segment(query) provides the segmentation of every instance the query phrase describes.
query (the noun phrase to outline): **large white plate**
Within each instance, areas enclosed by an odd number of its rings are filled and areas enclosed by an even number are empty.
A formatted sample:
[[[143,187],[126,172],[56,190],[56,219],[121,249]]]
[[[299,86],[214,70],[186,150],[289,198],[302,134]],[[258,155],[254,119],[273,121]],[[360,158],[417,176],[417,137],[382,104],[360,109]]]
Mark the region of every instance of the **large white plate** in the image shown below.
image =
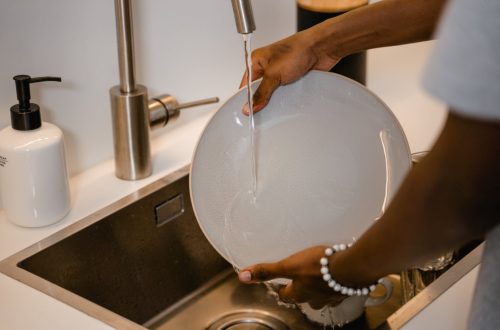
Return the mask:
[[[241,268],[255,263],[276,261],[307,247],[319,244],[348,243],[367,229],[380,214],[396,190],[410,166],[410,154],[406,138],[396,118],[382,101],[362,85],[337,74],[313,71],[295,83],[278,88],[267,108],[255,115],[255,130],[257,177],[257,189],[255,203],[251,194],[252,180],[248,118],[242,114],[241,110],[246,101],[246,89],[240,90],[221,107],[208,124],[199,141],[193,157],[190,180],[191,199],[197,219],[205,235],[218,252],[235,266]],[[253,85],[255,91],[258,82]]]

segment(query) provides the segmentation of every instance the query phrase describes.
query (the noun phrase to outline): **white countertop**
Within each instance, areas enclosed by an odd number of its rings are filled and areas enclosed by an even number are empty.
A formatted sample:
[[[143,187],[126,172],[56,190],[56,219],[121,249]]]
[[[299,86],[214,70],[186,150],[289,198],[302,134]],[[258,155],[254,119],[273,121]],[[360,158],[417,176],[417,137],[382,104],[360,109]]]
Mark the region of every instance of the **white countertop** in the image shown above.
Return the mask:
[[[152,138],[153,160],[153,175],[147,179],[129,182],[120,180],[115,177],[113,160],[106,161],[70,179],[72,195],[72,210],[62,221],[49,227],[32,229],[16,227],[5,219],[4,211],[0,210],[0,260],[12,255],[96,211],[164,176],[190,163],[193,150],[202,131],[214,111],[203,111],[200,116],[181,124],[165,128],[161,134],[155,133]],[[427,47],[417,46],[403,48],[376,50],[369,55],[369,75],[368,86],[388,104],[400,121],[408,137],[413,152],[428,148],[441,124],[444,117],[442,106],[423,96],[421,91],[417,88],[420,64],[427,55]],[[109,326],[77,310],[0,273],[0,328],[12,330],[37,329],[63,330],[70,329],[110,329]],[[457,316],[464,329],[466,316],[462,309],[456,309],[456,304],[470,301],[477,273],[476,269],[456,284],[413,320],[410,329],[433,328],[428,322],[437,322],[441,319]],[[416,120],[423,116],[433,116],[433,120]],[[440,329],[458,329],[450,326]]]

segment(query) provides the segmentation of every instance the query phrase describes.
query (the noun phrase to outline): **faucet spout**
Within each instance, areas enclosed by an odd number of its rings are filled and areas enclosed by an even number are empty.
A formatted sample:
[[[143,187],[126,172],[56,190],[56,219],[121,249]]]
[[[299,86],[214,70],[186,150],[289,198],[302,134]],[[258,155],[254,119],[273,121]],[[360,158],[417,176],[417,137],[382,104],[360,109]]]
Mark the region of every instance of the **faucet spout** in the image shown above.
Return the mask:
[[[256,28],[252,9],[251,0],[231,0],[237,29],[238,33],[243,34],[248,34],[253,32]]]

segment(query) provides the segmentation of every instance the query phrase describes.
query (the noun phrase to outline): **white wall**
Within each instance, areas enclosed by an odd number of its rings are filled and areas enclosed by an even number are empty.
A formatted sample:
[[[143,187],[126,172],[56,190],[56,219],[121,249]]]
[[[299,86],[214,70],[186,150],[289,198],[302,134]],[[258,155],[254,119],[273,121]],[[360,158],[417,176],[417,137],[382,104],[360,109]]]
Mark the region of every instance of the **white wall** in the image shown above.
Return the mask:
[[[415,44],[371,50],[368,57],[368,65],[367,86],[384,101],[395,114],[404,129],[412,152],[425,151],[429,150],[441,129],[447,114],[445,105],[430,97],[422,87],[421,83],[426,63],[435,41],[429,41]]]
[[[52,122],[64,130],[68,163],[72,175],[113,156],[111,122],[108,91],[111,86],[118,84],[118,71],[113,0],[0,0],[0,129],[10,124],[9,107],[17,102],[12,77],[17,74],[42,75],[61,75],[63,83],[50,82],[32,85],[32,101],[41,105],[43,120]],[[236,31],[230,0],[141,0],[134,2],[137,81],[147,86],[150,96],[165,93],[175,95],[179,101],[189,101],[200,98],[218,96],[223,100],[230,96],[238,87],[244,68],[242,38]],[[258,32],[253,40],[256,46],[265,44],[291,34],[295,28],[295,4],[293,0],[254,0],[253,4]],[[191,110],[183,116],[185,120],[203,110]]]

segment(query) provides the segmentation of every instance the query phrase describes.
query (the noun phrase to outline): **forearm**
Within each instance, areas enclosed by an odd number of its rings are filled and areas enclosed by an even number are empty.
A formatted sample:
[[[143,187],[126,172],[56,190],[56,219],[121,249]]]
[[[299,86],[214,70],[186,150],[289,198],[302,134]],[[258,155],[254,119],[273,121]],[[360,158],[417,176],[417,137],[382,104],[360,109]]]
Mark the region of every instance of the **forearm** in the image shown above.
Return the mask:
[[[349,12],[326,21],[312,28],[316,32],[315,47],[319,53],[323,53],[333,58],[342,57],[360,51],[375,48],[429,40],[432,36],[446,0],[384,0]]]
[[[368,284],[380,277],[390,273],[394,273],[422,263],[440,254],[472,239],[484,236],[486,232],[500,222],[500,212],[498,205],[500,198],[500,176],[498,172],[500,165],[500,123],[482,122],[450,115],[441,135],[429,155],[410,172],[384,216],[379,220],[348,250],[333,256],[331,264],[332,275],[340,282],[355,286]]]

